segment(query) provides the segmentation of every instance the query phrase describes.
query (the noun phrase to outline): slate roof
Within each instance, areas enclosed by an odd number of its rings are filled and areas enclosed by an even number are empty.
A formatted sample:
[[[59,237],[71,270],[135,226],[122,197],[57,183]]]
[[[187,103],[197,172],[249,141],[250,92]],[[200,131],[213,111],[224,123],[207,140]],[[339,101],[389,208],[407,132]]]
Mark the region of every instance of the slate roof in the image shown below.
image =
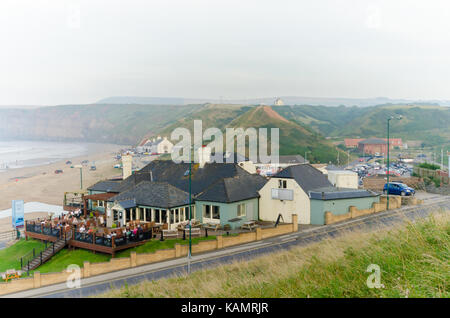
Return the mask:
[[[158,139],[153,142],[154,141],[147,141],[143,146],[147,147],[157,145],[163,141],[164,139],[162,138],[160,139]]]
[[[305,163],[305,158],[300,155],[286,155],[284,156],[279,156],[279,163],[284,164],[293,164],[298,163],[296,164]]]
[[[166,182],[171,185],[185,192],[189,192],[189,177],[187,173],[189,170],[189,163],[184,162],[180,163],[176,163],[171,160],[154,160],[140,170],[135,172],[129,177],[122,181],[118,189],[120,192],[125,191],[144,181]],[[192,164],[192,171],[191,192],[194,196],[202,192],[207,188],[221,179],[226,178],[234,177],[242,175],[250,175],[236,163],[206,163],[203,168],[199,168],[199,164]]]
[[[366,139],[359,142],[361,144],[385,144],[386,142],[385,140],[376,138],[372,138],[370,139]]]
[[[114,180],[116,181],[109,180],[103,180],[105,181],[100,181],[89,187],[88,190],[96,191],[109,192],[113,192],[117,193],[121,191],[119,191],[120,185],[122,180]]]
[[[246,175],[230,178],[224,178],[215,183],[198,196],[197,195],[196,200],[228,203],[240,201],[259,197],[258,191],[264,186],[267,181],[265,178],[259,175],[250,175]]]
[[[131,200],[125,200],[117,202],[122,206],[122,208],[126,209],[129,208],[136,207],[136,201],[133,199],[129,199]]]
[[[314,189],[319,188],[332,186],[327,177],[323,174],[317,169],[313,167],[309,164],[300,164],[287,167],[272,177],[277,178],[291,178],[295,180],[304,191],[306,193]]]
[[[375,197],[379,195],[368,190],[358,189],[337,188],[335,187],[325,187],[323,188],[318,188],[313,190],[309,192],[310,199],[325,200],[344,199],[353,198]]]
[[[153,207],[158,207],[167,209],[188,204],[189,204],[189,194],[165,182],[157,182],[143,181],[129,189],[109,199],[108,201],[120,201],[119,202],[134,200],[136,205],[143,205]]]

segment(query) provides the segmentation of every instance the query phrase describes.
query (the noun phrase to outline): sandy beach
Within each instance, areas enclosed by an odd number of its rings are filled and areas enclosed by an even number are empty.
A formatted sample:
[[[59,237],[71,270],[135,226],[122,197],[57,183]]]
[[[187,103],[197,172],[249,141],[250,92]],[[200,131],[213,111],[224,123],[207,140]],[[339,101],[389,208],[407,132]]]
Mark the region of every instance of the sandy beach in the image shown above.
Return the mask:
[[[114,158],[114,154],[124,147],[119,145],[101,144],[92,144],[87,155],[70,158],[66,158],[59,162],[47,165],[15,169],[0,173],[0,210],[11,208],[11,201],[21,199],[27,202],[35,201],[49,204],[62,205],[65,191],[75,191],[80,189],[80,170],[77,168],[70,168],[70,164],[64,164],[69,159],[74,165],[78,164],[83,160],[89,160],[90,163],[94,161],[97,169],[94,171],[89,171],[89,165],[83,167],[83,188],[85,189],[100,180],[122,175],[121,170],[113,168],[114,164],[119,163]],[[5,218],[0,220],[0,232],[11,229],[11,218]],[[43,216],[47,213],[31,213],[26,215],[26,219]],[[58,169],[64,170],[62,174],[55,174],[54,171]]]

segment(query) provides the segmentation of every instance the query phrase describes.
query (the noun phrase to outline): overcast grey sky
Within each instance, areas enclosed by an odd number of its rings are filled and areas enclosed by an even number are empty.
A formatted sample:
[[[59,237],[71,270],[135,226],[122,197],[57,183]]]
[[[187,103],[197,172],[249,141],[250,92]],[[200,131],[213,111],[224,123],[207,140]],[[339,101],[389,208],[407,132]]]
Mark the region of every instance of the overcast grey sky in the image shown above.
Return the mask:
[[[246,0],[206,1],[188,0],[136,1],[93,0],[83,1],[0,0],[0,105],[48,105],[74,103],[90,103],[107,96],[161,96],[203,98],[243,98],[277,96],[352,97],[371,97],[384,96],[394,98],[429,99],[450,99],[450,1],[397,0],[383,1],[348,0],[282,1]]]

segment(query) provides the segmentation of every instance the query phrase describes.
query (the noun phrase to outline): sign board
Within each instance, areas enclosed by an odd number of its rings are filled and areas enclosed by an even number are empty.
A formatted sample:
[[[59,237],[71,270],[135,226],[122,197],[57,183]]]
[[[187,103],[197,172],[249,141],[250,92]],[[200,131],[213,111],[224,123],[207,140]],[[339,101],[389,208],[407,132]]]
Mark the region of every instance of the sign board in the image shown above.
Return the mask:
[[[24,225],[24,201],[22,200],[12,200],[12,225],[14,228],[23,227]]]

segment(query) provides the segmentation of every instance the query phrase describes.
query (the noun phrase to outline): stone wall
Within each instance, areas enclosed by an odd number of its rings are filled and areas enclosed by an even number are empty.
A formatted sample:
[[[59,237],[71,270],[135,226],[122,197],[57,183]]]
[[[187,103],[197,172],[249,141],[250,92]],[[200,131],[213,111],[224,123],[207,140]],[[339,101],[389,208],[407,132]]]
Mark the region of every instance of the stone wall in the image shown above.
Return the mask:
[[[367,177],[363,179],[363,185],[364,189],[367,189],[375,191],[382,191],[384,186],[387,181],[385,177]],[[415,189],[424,189],[424,184],[422,179],[418,177],[399,177],[391,176],[389,181],[400,181],[411,187]]]
[[[380,196],[380,203],[373,202],[371,209],[363,209],[359,210],[354,206],[350,206],[348,213],[336,215],[328,211],[325,214],[325,224],[331,224],[354,218],[362,216],[376,213],[386,211],[387,207],[387,196]],[[413,197],[389,196],[389,210],[393,209],[397,209],[404,205],[413,205],[422,204],[424,201]]]

